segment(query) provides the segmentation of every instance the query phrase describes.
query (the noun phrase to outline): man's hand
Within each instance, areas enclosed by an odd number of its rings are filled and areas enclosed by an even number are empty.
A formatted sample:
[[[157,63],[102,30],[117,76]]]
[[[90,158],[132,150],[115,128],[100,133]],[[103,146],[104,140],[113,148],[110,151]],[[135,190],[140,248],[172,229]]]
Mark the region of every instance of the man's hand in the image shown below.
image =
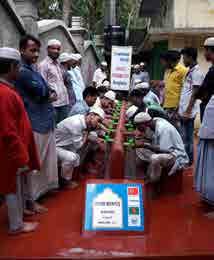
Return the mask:
[[[52,102],[57,101],[58,98],[56,92],[51,92],[49,96],[49,101]]]
[[[185,119],[190,119],[192,115],[192,109],[186,108],[188,109],[184,112],[182,117]]]

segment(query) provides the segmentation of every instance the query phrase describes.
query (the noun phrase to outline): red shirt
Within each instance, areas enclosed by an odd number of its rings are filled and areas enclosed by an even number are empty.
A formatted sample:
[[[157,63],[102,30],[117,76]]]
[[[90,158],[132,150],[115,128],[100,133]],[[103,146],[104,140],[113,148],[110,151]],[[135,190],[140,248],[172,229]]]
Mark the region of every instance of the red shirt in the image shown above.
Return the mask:
[[[37,151],[31,126],[27,114],[25,110],[24,105],[20,97],[12,87],[8,84],[4,82],[0,82],[0,160],[1,164],[0,177],[0,194],[12,193],[16,192],[16,175],[18,168],[22,167],[27,165],[31,170],[40,169],[40,163],[38,157]]]

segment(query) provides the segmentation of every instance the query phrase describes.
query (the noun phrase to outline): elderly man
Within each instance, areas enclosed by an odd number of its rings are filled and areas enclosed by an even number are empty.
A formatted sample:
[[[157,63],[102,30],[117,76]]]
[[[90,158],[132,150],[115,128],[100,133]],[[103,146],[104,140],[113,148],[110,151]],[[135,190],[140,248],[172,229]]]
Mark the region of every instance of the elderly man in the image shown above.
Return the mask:
[[[66,181],[70,181],[72,178],[73,169],[78,166],[79,166],[80,162],[80,158],[79,154],[80,150],[84,144],[87,140],[87,133],[84,138],[84,133],[86,133],[98,129],[100,123],[104,118],[104,113],[102,109],[98,108],[92,108],[90,112],[86,115],[80,115],[80,114],[69,117],[57,125],[56,134],[57,153],[62,165],[62,178]],[[93,140],[94,138],[93,133],[89,139]]]
[[[116,99],[116,95],[114,91],[110,90],[106,92],[103,97],[98,97],[94,106],[95,107],[99,107],[103,109],[106,113],[110,113],[115,104]]]
[[[141,62],[140,65],[140,69],[142,77],[142,79],[141,77],[142,82],[149,82],[150,80],[149,74],[146,70],[146,66],[144,62]]]
[[[84,80],[82,75],[81,68],[82,60],[82,56],[78,53],[76,54],[75,54],[77,59],[76,66],[74,69],[75,72],[77,77],[82,90],[83,92],[85,88],[86,88]]]
[[[78,114],[82,114],[84,115],[88,113],[90,109],[95,103],[97,99],[98,95],[98,92],[96,88],[92,87],[87,87],[83,92],[83,101],[76,102],[76,103],[72,108],[69,114],[69,116],[72,116]]]
[[[93,79],[92,83],[93,81],[93,86],[97,88],[102,85],[103,81],[108,78],[107,71],[107,69],[108,65],[106,61],[102,61],[104,62],[101,62],[100,68],[97,69],[94,73]]]
[[[53,102],[53,104],[55,111],[55,117],[56,123],[58,123],[67,117],[69,108],[69,98],[67,89],[64,83],[63,76],[60,64],[58,60],[61,50],[61,42],[57,40],[53,39],[48,41],[47,48],[48,56],[41,62],[39,66],[39,70],[43,77],[46,81],[49,86],[56,92],[57,96],[57,100]]]
[[[77,54],[70,54],[71,59],[70,66],[71,64],[69,72],[71,78],[72,84],[76,99],[76,102],[82,101],[83,99],[83,88],[81,84],[81,82],[77,73],[75,69],[76,69],[78,62],[79,59],[78,58]]]
[[[149,114],[144,112],[140,112],[135,116],[134,121],[138,130],[143,133],[148,129],[152,130],[154,133],[153,137],[152,144],[146,143],[140,141],[136,143],[136,147],[140,148],[140,147],[151,150],[153,153],[150,158],[150,162],[147,173],[150,182],[158,182],[164,170],[166,171],[169,176],[176,173],[176,171],[184,168],[188,164],[189,160],[187,155],[185,149],[182,139],[176,128],[163,118],[152,118]]]
[[[42,195],[53,189],[58,188],[58,181],[57,162],[54,127],[55,129],[54,118],[54,109],[51,103],[51,101],[55,100],[55,93],[52,92],[44,79],[36,69],[35,65],[37,61],[40,49],[40,41],[33,36],[27,35],[22,38],[20,42],[20,49],[22,60],[20,74],[18,80],[15,82],[17,90],[23,99],[33,130],[35,139],[39,153],[41,162],[41,171],[38,173],[33,173],[29,174],[28,179],[29,190],[28,191],[29,208],[35,212],[39,213],[44,211],[46,209],[35,201]]]
[[[19,65],[21,60],[20,53],[15,49],[3,47],[5,48],[0,48],[0,112],[1,116],[0,137],[0,153],[1,169],[0,194],[4,194],[8,211],[9,225],[10,234],[16,234],[30,232],[35,230],[38,224],[35,222],[23,222],[23,188],[26,171],[33,170],[40,170],[40,165],[35,144],[32,130],[23,102],[20,97],[16,92],[12,83],[17,79],[19,72]]]

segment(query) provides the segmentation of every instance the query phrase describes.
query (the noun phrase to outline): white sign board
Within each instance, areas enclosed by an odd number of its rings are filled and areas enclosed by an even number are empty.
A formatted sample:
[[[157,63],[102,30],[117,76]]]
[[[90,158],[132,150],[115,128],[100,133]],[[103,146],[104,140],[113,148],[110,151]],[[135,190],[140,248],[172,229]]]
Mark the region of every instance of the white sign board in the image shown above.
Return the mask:
[[[93,210],[93,221],[92,223],[93,229],[100,228],[122,228],[123,226],[123,215],[122,200],[116,193],[112,192],[112,190],[108,188],[105,189],[105,190],[96,197],[94,198],[92,206]]]
[[[130,77],[131,69],[132,51],[132,47],[130,46],[112,46],[111,66],[111,89],[114,90],[123,90],[128,91],[130,87]]]

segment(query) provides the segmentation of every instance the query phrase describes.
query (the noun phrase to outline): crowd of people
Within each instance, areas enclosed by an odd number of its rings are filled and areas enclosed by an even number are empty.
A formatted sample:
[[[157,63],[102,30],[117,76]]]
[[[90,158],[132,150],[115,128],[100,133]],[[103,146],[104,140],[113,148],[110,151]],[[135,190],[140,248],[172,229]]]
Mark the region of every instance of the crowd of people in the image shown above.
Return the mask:
[[[78,184],[73,177],[78,173],[78,169],[90,153],[90,160],[96,161],[96,154],[105,151],[104,137],[117,101],[115,92],[111,90],[108,66],[107,62],[103,61],[95,72],[91,84],[85,84],[81,70],[82,55],[78,54],[63,52],[61,42],[55,39],[49,40],[47,44],[47,57],[39,63],[38,61],[41,44],[39,40],[33,36],[27,35],[20,40],[19,50],[7,47],[0,48],[0,110],[2,118],[2,123],[0,129],[0,157],[3,164],[0,186],[0,194],[4,195],[8,211],[9,227],[9,234],[15,234],[34,231],[39,223],[35,222],[24,222],[24,216],[32,215],[49,211],[37,201],[42,196],[61,187],[75,188]],[[213,66],[204,77],[197,60],[197,49],[188,47],[180,51],[170,50],[160,55],[160,62],[165,69],[165,75],[162,81],[150,80],[149,74],[144,63],[133,66],[128,97],[128,108],[126,112],[127,121],[136,128],[131,134],[136,139],[132,148],[136,150],[136,163],[145,166],[145,182],[157,184],[164,172],[170,176],[194,164],[194,123],[196,115],[200,111],[202,123],[199,133],[199,142],[195,174],[195,186],[202,198],[211,204],[214,200],[212,169],[214,144],[214,132],[212,127],[213,99],[212,77],[214,77]],[[208,38],[205,42],[205,56],[208,62],[214,63],[214,38]],[[183,56],[183,65],[180,63]]]

